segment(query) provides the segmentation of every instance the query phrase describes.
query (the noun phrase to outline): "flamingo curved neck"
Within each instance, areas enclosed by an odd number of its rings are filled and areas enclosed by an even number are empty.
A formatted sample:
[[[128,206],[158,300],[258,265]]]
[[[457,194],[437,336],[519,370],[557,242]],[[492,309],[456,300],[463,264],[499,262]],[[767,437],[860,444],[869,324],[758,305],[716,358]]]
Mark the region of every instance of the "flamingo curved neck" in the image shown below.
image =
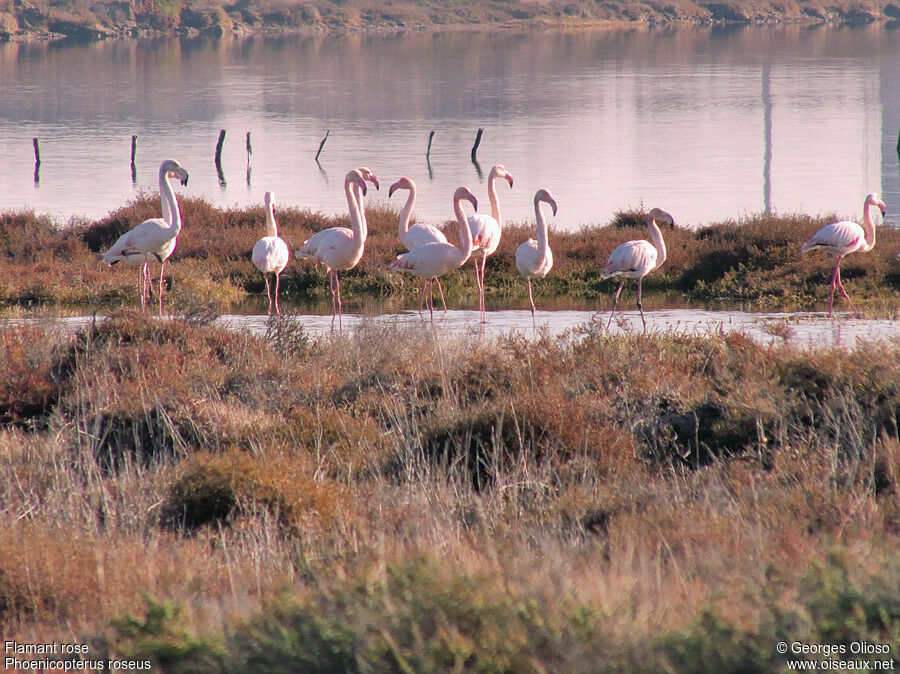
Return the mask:
[[[655,268],[661,266],[665,261],[667,257],[667,250],[660,230],[654,218],[650,216],[648,224],[652,244],[657,251],[658,256]]]
[[[461,203],[462,199],[454,199],[454,211],[460,227],[461,255],[464,263],[470,257],[474,246],[470,226],[469,228],[468,220],[462,208]]]
[[[351,178],[345,178],[345,192],[348,203],[351,229],[353,230],[354,238],[359,239],[365,236],[365,225],[361,222],[359,202],[354,191],[354,184]]]
[[[180,232],[181,224],[181,219],[176,197],[166,170],[160,168],[159,184],[163,205],[163,215],[164,219],[174,231],[176,236]]]
[[[409,191],[409,196],[399,216],[399,224],[398,234],[401,240],[408,231],[411,217],[411,213],[416,199],[416,190],[413,186]]]
[[[487,189],[490,203],[492,216],[502,228],[498,199],[496,191],[495,182],[497,175],[493,168],[489,176]]]
[[[277,224],[274,214],[274,205],[270,202],[267,206],[266,219],[266,223],[267,235],[271,237],[278,237]]]
[[[538,254],[542,260],[546,257],[548,246],[548,225],[544,217],[540,206],[540,202],[536,200],[534,204],[537,225],[536,230],[537,248]]]
[[[863,224],[865,244],[861,251],[866,252],[874,248],[876,239],[874,221],[872,215],[872,209],[875,204],[867,204],[864,208],[864,213]]]

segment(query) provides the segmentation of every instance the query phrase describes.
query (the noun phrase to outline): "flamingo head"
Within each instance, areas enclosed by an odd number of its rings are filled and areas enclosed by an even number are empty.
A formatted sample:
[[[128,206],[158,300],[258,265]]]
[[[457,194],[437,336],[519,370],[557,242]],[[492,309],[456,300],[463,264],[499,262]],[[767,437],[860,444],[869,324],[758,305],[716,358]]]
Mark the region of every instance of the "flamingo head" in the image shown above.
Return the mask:
[[[167,178],[176,178],[180,180],[182,185],[185,186],[188,184],[188,179],[189,175],[179,162],[173,159],[168,159],[163,162],[161,169],[165,174]]]
[[[453,199],[454,204],[464,199],[468,200],[477,212],[478,204],[476,197],[467,187],[460,187],[454,192]]]
[[[653,208],[648,214],[648,225],[650,221],[665,222],[671,228],[675,228],[675,222],[673,216],[659,208]]]
[[[350,184],[356,184],[360,189],[364,197],[367,192],[366,182],[360,168],[349,171],[345,178],[345,183]]]
[[[557,203],[550,193],[545,189],[541,189],[535,194],[534,201],[535,205],[541,202],[548,203],[551,207],[553,215],[556,216],[557,212]]]
[[[265,193],[264,200],[265,205],[267,210],[271,210],[274,215],[275,205],[276,200],[274,191],[269,190]]]
[[[358,170],[364,179],[365,180],[371,182],[375,186],[376,190],[380,189],[380,185],[377,177],[371,170],[366,167],[359,167]]]
[[[877,206],[881,210],[882,216],[886,216],[886,206],[877,193],[871,193],[866,196],[865,206]]]
[[[513,186],[513,177],[505,167],[501,165],[495,165],[490,172],[492,176],[501,178],[506,179],[511,189]]]
[[[397,189],[403,189],[411,191],[415,190],[415,185],[413,181],[409,178],[404,176],[399,179],[389,187],[389,199]]]

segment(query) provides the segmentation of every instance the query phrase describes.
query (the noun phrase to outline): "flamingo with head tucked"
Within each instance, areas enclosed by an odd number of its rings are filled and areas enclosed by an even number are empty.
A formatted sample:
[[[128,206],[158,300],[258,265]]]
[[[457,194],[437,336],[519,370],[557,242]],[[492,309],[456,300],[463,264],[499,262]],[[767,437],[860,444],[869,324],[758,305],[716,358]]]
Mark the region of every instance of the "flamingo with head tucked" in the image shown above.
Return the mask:
[[[503,165],[495,165],[491,170],[487,183],[488,194],[491,207],[491,216],[475,213],[469,217],[468,221],[475,244],[475,251],[482,250],[480,267],[476,255],[474,260],[479,297],[479,308],[482,318],[485,323],[485,306],[484,273],[487,257],[495,252],[499,245],[502,233],[502,222],[495,185],[496,177],[506,179],[511,189],[513,185],[513,177]]]
[[[142,308],[144,304],[144,290],[145,284],[149,285],[149,261],[154,258],[161,262],[159,289],[159,314],[162,315],[162,303],[165,261],[174,251],[182,223],[177,200],[169,179],[178,178],[185,187],[188,181],[188,173],[176,160],[168,159],[161,164],[159,172],[159,184],[161,197],[163,204],[163,217],[146,220],[122,235],[102,258],[110,266],[123,261],[132,266],[142,266]]]
[[[458,187],[453,196],[453,207],[460,229],[461,246],[458,247],[446,242],[433,242],[417,247],[405,254],[398,256],[396,260],[388,266],[389,270],[407,271],[423,280],[422,291],[423,297],[429,292],[429,309],[433,321],[433,291],[432,284],[439,276],[462,266],[471,256],[475,243],[467,220],[461,204],[462,200],[468,200],[476,210],[478,201],[467,187]]]
[[[841,281],[839,265],[843,257],[854,252],[868,252],[875,246],[875,229],[870,208],[876,206],[880,209],[883,217],[886,213],[886,206],[877,194],[871,193],[865,197],[863,227],[852,221],[841,221],[827,225],[818,230],[801,248],[801,254],[816,249],[823,249],[835,258],[836,262],[830,285],[828,316],[832,316],[833,299],[836,284],[856,315],[859,315],[843,286]]]
[[[336,315],[342,330],[342,317],[338,271],[352,269],[358,264],[362,257],[367,236],[367,223],[365,218],[363,198],[366,193],[366,185],[363,171],[378,188],[377,177],[366,169],[353,169],[346,175],[344,185],[349,211],[351,228],[335,227],[323,230],[310,237],[294,255],[299,258],[313,259],[324,264],[328,275],[332,299],[332,330]]]
[[[637,303],[645,331],[646,323],[642,308],[642,278],[664,263],[667,255],[666,247],[656,220],[667,222],[670,227],[674,227],[674,220],[670,214],[658,208],[654,208],[648,213],[647,222],[652,243],[645,240],[632,240],[619,245],[612,252],[601,275],[603,279],[615,276],[622,277],[614,296],[613,306],[608,327],[610,326],[615,312],[617,301],[627,278],[636,278],[638,282]]]
[[[409,195],[405,204],[399,215],[398,224],[398,236],[409,251],[421,246],[431,243],[448,243],[447,238],[437,227],[427,224],[417,224],[410,226],[411,213],[415,203],[417,192],[416,183],[411,179],[404,176],[399,179],[389,187],[389,199],[397,189],[408,190]],[[444,310],[446,312],[446,304],[439,279],[436,279]],[[425,299],[424,293],[422,299],[424,305]]]
[[[275,287],[274,308],[276,313],[280,314],[278,299],[280,282],[280,275],[290,260],[290,254],[287,244],[278,236],[277,223],[275,217],[275,195],[273,191],[266,191],[265,197],[267,236],[259,239],[253,247],[251,257],[254,264],[264,276],[268,300],[268,314],[272,315],[273,301],[270,288],[269,275],[273,274],[275,278]]]
[[[535,277],[544,278],[553,266],[553,257],[548,241],[548,225],[540,208],[540,203],[546,203],[550,205],[554,217],[557,212],[557,203],[547,190],[541,188],[534,196],[534,207],[536,219],[536,233],[537,239],[530,239],[517,248],[515,258],[517,267],[521,275],[527,279],[529,297],[533,322],[535,318],[535,307],[532,294],[531,279]]]

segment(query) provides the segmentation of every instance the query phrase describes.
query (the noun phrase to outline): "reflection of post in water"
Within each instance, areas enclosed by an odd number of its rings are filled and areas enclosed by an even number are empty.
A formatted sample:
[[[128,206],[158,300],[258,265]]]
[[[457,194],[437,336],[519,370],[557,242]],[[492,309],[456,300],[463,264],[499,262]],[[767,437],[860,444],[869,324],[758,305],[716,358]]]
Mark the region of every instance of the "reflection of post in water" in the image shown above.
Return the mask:
[[[321,174],[324,178],[326,187],[330,187],[330,184],[328,174],[318,160],[317,158],[315,161]]]
[[[762,68],[762,92],[764,135],[763,197],[765,213],[770,214],[772,209],[771,198],[771,175],[772,153],[772,104],[770,74],[770,64],[764,64]]]

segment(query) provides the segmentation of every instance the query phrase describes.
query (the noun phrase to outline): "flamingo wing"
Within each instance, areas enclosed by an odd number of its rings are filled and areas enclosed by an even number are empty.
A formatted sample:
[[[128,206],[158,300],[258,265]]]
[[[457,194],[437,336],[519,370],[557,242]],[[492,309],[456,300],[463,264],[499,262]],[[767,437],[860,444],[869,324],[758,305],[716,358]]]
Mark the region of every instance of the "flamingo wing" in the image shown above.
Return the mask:
[[[459,249],[448,243],[432,243],[416,248],[405,254],[398,256],[394,262],[387,269],[392,270],[407,271],[421,278],[428,279],[439,276],[459,267],[465,262]]]
[[[417,224],[409,228],[403,238],[403,242],[409,251],[430,243],[448,243],[446,236],[437,228],[431,225]]]
[[[865,243],[864,229],[857,223],[850,221],[841,221],[824,226],[818,230],[801,248],[802,253],[819,248],[824,249],[833,254],[842,255],[852,252]]]
[[[488,255],[492,254],[499,245],[502,232],[499,223],[491,216],[477,213],[468,217],[468,221],[474,244],[473,250],[484,249]],[[460,243],[462,246],[462,241],[460,237]]]
[[[610,255],[600,278],[608,278],[612,276],[621,275],[634,278],[643,276],[655,267],[658,255],[657,250],[648,241],[640,240],[632,240],[619,245]]]
[[[169,254],[174,250],[175,232],[166,221],[160,218],[144,221],[121,236],[103,257],[104,261],[111,264],[128,258],[135,255],[161,255],[164,249],[171,247]]]

